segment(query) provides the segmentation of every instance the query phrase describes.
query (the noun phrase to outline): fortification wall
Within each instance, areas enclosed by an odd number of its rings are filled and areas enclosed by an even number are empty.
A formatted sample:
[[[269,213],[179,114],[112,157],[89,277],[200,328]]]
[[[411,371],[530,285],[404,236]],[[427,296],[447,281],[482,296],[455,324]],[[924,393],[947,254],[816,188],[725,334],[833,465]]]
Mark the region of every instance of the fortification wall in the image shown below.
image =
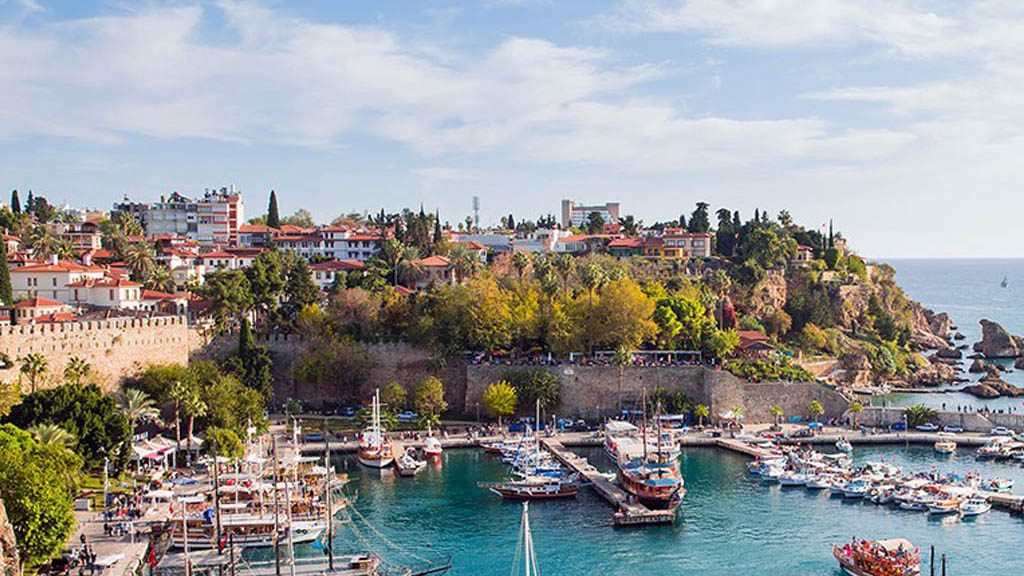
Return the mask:
[[[996,426],[1003,426],[1018,432],[1024,432],[1024,414],[994,413],[977,413],[938,411],[935,423],[941,426],[949,425],[962,427],[966,431],[970,432],[987,433]],[[864,410],[858,417],[858,422],[867,426],[887,427],[894,423],[903,422],[904,414],[904,408],[876,408],[872,407]]]
[[[0,371],[0,380],[18,379],[20,365],[16,360],[32,353],[38,353],[46,357],[48,378],[40,386],[55,385],[71,357],[78,357],[90,363],[106,391],[114,391],[123,378],[136,374],[148,364],[173,362],[184,363],[188,362],[189,336],[185,317],[122,318],[51,324],[0,326],[0,352],[7,354],[13,362],[13,367]]]

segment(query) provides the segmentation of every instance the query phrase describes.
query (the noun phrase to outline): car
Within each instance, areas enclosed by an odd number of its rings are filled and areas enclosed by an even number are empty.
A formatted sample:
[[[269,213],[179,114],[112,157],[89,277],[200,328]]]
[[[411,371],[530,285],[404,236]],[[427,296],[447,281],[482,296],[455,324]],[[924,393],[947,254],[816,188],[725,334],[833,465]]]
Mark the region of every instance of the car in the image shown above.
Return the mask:
[[[942,427],[944,432],[953,433],[960,433],[964,432],[964,428],[960,426],[952,425],[946,425]]]
[[[322,442],[326,439],[323,433],[308,433],[303,436],[303,441],[308,443],[317,442]]]
[[[355,408],[351,407],[339,407],[335,412],[336,415],[347,417],[354,417],[357,412]]]
[[[991,429],[989,434],[992,436],[1013,436],[1013,432],[1007,428],[1002,426],[998,426]]]
[[[395,415],[396,419],[406,421],[410,421],[415,420],[419,418],[419,414],[415,412],[411,411],[406,411]]]
[[[895,431],[902,431],[906,430],[906,424],[903,422],[898,422],[891,424],[891,429]]]
[[[933,423],[927,423],[916,426],[916,430],[924,432],[934,432],[939,430],[939,426]]]

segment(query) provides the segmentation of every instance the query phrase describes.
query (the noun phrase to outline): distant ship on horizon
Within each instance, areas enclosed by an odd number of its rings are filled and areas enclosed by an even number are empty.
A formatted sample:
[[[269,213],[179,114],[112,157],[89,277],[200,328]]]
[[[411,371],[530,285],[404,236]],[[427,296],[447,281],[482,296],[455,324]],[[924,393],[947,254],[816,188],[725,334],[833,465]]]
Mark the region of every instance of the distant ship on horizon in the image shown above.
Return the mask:
[[[1001,283],[1001,287],[1003,288],[1007,288],[1008,286],[1008,279],[1004,274],[1004,277]]]

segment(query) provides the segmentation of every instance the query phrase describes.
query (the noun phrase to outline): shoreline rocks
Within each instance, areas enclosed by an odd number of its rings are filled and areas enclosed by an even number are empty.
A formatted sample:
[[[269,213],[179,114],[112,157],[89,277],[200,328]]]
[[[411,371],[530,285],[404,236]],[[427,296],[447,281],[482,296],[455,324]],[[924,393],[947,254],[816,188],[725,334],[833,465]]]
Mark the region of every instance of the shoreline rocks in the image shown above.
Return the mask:
[[[1001,380],[997,377],[993,378],[985,377],[977,384],[964,387],[961,391],[972,395],[979,398],[989,399],[1002,397],[1006,396],[1011,397],[1017,397],[1024,396],[1024,390]]]
[[[980,322],[983,333],[981,344],[981,352],[988,358],[1017,358],[1024,355],[1024,338],[1012,335],[999,324],[983,318]]]

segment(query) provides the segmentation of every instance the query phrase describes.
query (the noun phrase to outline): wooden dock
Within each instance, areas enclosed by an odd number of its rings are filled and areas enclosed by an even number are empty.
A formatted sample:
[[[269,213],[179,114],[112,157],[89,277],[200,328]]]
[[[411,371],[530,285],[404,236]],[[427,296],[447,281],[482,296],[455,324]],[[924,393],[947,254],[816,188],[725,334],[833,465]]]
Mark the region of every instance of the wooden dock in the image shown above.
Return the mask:
[[[608,479],[586,459],[570,451],[558,440],[549,438],[541,440],[541,444],[548,450],[564,465],[577,473],[594,487],[595,491],[617,509],[612,518],[615,525],[623,526],[673,523],[675,519],[675,509],[659,510],[652,510],[630,499],[627,493]]]
[[[406,455],[406,448],[404,443],[399,440],[392,440],[391,442],[395,468],[400,476],[408,477],[413,476],[423,469],[426,466],[407,466],[402,458]]]

